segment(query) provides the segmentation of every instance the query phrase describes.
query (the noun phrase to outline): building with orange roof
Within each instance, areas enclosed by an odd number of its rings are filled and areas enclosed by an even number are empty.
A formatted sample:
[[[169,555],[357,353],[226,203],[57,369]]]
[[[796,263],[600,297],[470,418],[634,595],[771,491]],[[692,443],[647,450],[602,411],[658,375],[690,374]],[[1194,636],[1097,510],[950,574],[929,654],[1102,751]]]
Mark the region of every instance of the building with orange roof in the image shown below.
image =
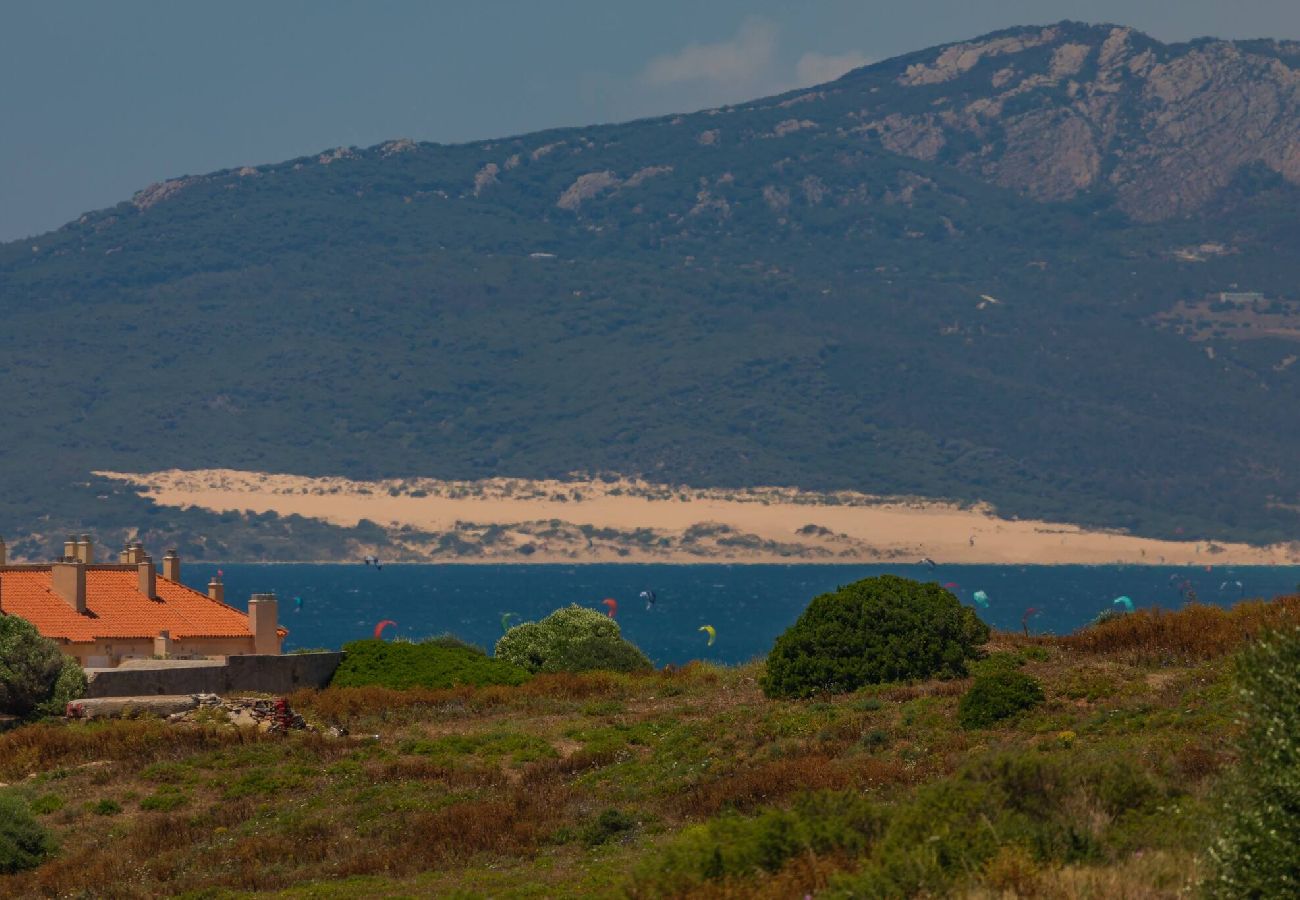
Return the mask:
[[[277,603],[274,595],[253,595],[246,613],[224,603],[224,587],[218,575],[209,583],[207,595],[180,583],[181,559],[174,549],[167,552],[160,571],[138,542],[126,546],[116,563],[95,563],[93,542],[85,535],[65,541],[64,557],[48,564],[8,565],[4,543],[0,539],[0,614],[18,616],[31,622],[42,635],[59,643],[64,653],[75,657],[85,667],[113,668],[125,660],[159,658],[222,658],[235,655],[279,654],[287,631],[277,624]]]

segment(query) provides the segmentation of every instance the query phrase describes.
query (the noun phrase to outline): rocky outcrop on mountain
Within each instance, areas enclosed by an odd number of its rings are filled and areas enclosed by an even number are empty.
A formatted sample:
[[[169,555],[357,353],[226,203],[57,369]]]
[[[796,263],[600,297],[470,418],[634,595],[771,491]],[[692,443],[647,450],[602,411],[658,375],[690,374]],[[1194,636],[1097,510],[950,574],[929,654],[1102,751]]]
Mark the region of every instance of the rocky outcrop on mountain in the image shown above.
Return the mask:
[[[1113,195],[1120,209],[1141,220],[1158,220],[1196,211],[1227,185],[1242,166],[1261,165],[1300,185],[1300,44],[1206,40],[1180,45],[1163,45],[1129,28],[1064,24],[1042,29],[1021,29],[914,55],[892,79],[892,91],[873,85],[863,97],[866,102],[853,116],[852,131],[874,135],[890,150],[919,159],[945,161],[973,175],[1046,201],[1069,199],[1088,189]],[[845,92],[867,83],[888,63],[851,74],[835,85]]]

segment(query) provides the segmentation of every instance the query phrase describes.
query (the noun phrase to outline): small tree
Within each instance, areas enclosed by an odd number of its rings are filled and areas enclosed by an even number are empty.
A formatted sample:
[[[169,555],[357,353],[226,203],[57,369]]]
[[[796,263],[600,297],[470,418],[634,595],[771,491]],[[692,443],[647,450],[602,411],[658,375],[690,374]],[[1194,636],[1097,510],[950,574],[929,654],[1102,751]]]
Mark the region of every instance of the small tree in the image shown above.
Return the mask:
[[[53,850],[53,841],[47,830],[35,819],[27,805],[16,796],[0,794],[0,874],[9,874],[38,866]]]
[[[522,623],[512,628],[498,640],[494,651],[497,657],[532,672],[575,672],[595,670],[639,671],[652,669],[651,663],[637,647],[622,637],[620,628],[612,618],[590,609],[573,605],[556,611],[538,623]]]
[[[62,654],[57,644],[41,635],[31,623],[16,616],[0,615],[0,713],[24,717],[61,713],[67,702],[82,695],[86,686],[85,676],[76,661]]]
[[[1237,658],[1234,673],[1246,726],[1240,745],[1241,756],[1235,789],[1231,794],[1224,829],[1210,851],[1215,870],[1205,886],[1210,897],[1300,897],[1300,771],[1300,628],[1274,634],[1245,649]]]
[[[799,619],[777,639],[761,683],[768,697],[806,697],[819,692],[849,692],[868,684],[928,677],[956,677],[965,674],[967,662],[988,639],[989,630],[971,608],[963,606],[951,593],[936,585],[888,575],[865,579],[814,598]]]

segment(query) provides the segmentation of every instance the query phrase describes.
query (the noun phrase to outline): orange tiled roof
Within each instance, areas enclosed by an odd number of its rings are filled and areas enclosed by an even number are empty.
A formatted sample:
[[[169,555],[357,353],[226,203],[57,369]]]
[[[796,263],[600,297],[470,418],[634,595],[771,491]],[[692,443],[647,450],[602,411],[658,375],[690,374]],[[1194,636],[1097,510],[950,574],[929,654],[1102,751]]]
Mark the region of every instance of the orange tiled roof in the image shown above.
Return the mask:
[[[205,637],[252,637],[247,615],[186,586],[157,575],[156,584],[157,599],[151,600],[138,590],[138,576],[134,567],[128,570],[89,565],[86,572],[87,614],[80,614],[51,589],[51,570],[47,567],[0,570],[0,612],[16,615],[33,623],[44,636],[80,643],[102,639],[153,638],[166,629],[173,639]]]

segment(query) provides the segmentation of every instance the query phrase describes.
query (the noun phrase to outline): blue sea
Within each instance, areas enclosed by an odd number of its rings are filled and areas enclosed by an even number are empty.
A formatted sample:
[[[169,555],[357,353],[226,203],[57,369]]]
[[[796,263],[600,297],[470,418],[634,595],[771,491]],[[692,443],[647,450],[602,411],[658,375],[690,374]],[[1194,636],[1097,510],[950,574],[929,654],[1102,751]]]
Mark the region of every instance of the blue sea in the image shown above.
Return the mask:
[[[512,613],[511,623],[539,619],[560,606],[575,603],[606,612],[605,598],[617,601],[616,617],[624,633],[659,665],[702,659],[734,664],[767,654],[775,638],[795,620],[814,596],[861,578],[888,573],[947,585],[964,602],[973,606],[975,590],[988,596],[980,616],[994,628],[1060,634],[1075,630],[1114,605],[1115,597],[1128,596],[1136,607],[1181,608],[1193,591],[1200,601],[1229,605],[1244,597],[1270,597],[1298,590],[1300,567],[1005,566],[837,565],[670,565],[640,564],[538,565],[388,564],[379,569],[359,563],[347,565],[285,564],[186,565],[182,580],[202,591],[217,568],[223,571],[227,601],[242,609],[251,593],[275,592],[280,600],[280,619],[290,632],[284,648],[337,648],[349,641],[372,636],[377,622],[392,619],[383,636],[417,639],[449,632],[490,650],[502,632],[502,615]],[[637,597],[651,589],[658,599],[651,609]],[[708,647],[704,624],[716,629],[716,642]]]

